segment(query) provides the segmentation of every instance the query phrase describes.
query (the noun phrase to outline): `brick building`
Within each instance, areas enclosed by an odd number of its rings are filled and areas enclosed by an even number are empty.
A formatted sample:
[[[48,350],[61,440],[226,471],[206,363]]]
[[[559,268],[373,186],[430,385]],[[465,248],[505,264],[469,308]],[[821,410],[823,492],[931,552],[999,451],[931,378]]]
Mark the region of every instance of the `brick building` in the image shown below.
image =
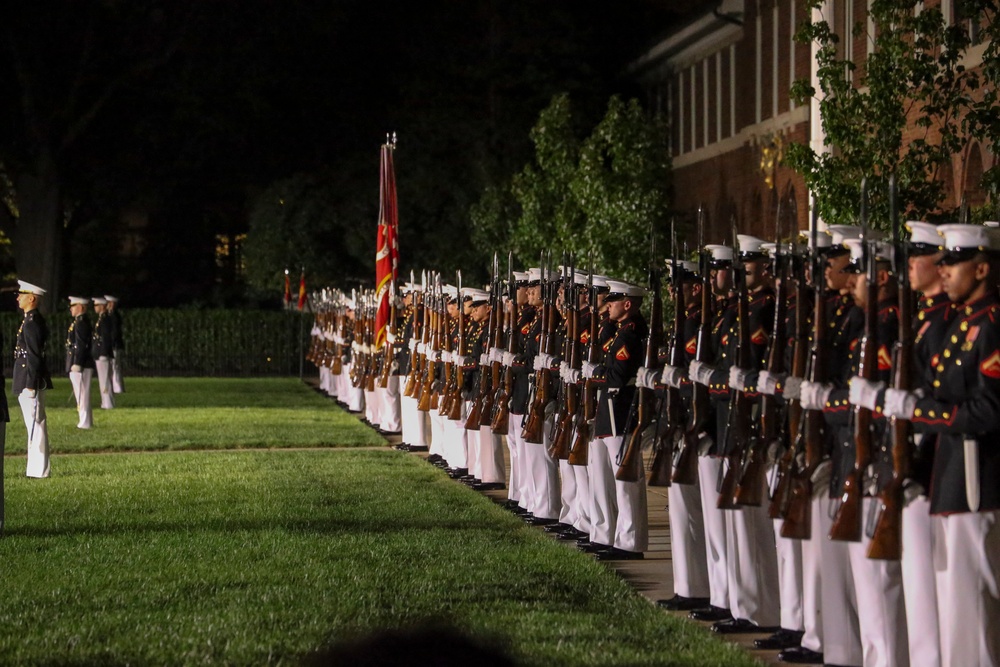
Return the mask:
[[[674,171],[675,209],[692,219],[700,203],[706,207],[706,242],[727,242],[731,220],[734,216],[741,231],[773,238],[777,200],[795,200],[799,228],[808,228],[808,196],[803,179],[779,161],[782,149],[790,142],[808,143],[818,152],[825,144],[816,100],[808,105],[796,105],[788,91],[795,79],[811,79],[817,88],[812,46],[794,41],[795,28],[808,16],[803,0],[716,0],[702,4],[686,21],[632,62],[631,74],[646,90],[648,107],[667,116],[671,127],[670,148]],[[993,153],[974,143],[936,176],[946,183],[946,208],[955,207],[964,192],[970,205],[981,205],[986,199],[977,182],[994,161]],[[848,27],[864,21],[869,0],[825,0],[820,12],[841,38],[840,46],[857,62],[863,61],[872,43],[863,35],[855,37]],[[953,0],[927,0],[940,7],[948,21],[959,21]],[[966,67],[976,67],[982,59],[982,44],[969,51]],[[977,26],[965,21],[974,32]]]

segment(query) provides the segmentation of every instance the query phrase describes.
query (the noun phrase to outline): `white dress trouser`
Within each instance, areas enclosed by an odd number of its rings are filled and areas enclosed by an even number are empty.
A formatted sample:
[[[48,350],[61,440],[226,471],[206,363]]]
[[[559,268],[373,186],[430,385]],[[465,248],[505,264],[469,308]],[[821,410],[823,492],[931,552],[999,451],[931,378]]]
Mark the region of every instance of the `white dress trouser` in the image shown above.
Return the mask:
[[[430,422],[430,434],[429,453],[436,454],[448,461],[443,429],[444,418],[435,409],[431,409],[427,412],[421,413],[426,415]]]
[[[122,350],[116,348],[114,357],[111,358],[112,383],[113,393],[124,393],[124,385],[121,367],[121,362]]]
[[[505,437],[510,459],[510,476],[508,482],[508,499],[517,502],[519,506],[524,507],[521,501],[521,470],[522,464],[521,450],[518,439],[520,433],[522,416],[509,413],[508,433]]]
[[[626,551],[641,552],[648,549],[648,519],[645,476],[641,474],[637,482],[623,482],[615,479],[617,467],[615,462],[623,443],[623,436],[592,439],[589,449],[588,464],[591,486],[591,524],[590,538],[592,542],[610,545]]]
[[[84,429],[90,429],[93,425],[92,417],[91,394],[91,383],[93,375],[93,369],[85,368],[78,372],[70,371],[69,376],[72,385],[78,413],[78,421],[77,428]]]
[[[718,509],[718,500],[717,483],[723,459],[710,456],[701,456],[698,460],[699,484],[702,502],[710,593],[710,605],[729,610],[729,577],[726,563],[727,553],[727,541],[726,520],[723,510]]]
[[[939,629],[943,664],[949,667],[983,667],[1000,665],[1000,562],[1000,510],[932,517],[934,544],[934,562],[939,610]]]
[[[814,516],[818,516],[821,523],[817,532],[815,522],[811,541],[819,541],[822,577],[822,614],[824,659],[827,663],[841,665],[863,665],[863,653],[857,608],[858,604],[854,585],[849,552],[849,543],[829,539],[828,535],[832,524],[832,512],[836,501],[824,495],[813,507]]]
[[[36,478],[46,478],[50,474],[49,451],[45,405],[45,390],[36,391],[24,389],[18,397],[28,437],[26,476]],[[29,395],[31,391],[35,396]]]
[[[780,607],[780,626],[784,629],[798,631],[804,631],[803,590],[803,567],[802,544],[799,540],[786,539],[779,537],[783,519],[774,519],[773,526],[777,559],[777,567]]]
[[[467,432],[464,426],[464,403],[463,401],[460,419],[451,421],[446,415],[439,416],[442,423],[441,429],[444,440],[444,446],[446,451],[445,458],[451,468],[456,469],[469,469],[467,438]]]
[[[512,468],[516,465],[517,489],[517,499],[519,507],[528,510],[534,503],[532,481],[529,471],[528,456],[526,449],[528,445],[522,437],[522,429],[526,415],[511,412],[509,416],[508,433],[508,439],[511,444]],[[512,481],[515,473],[512,470]],[[514,456],[516,450],[516,462]]]
[[[95,361],[98,377],[98,381],[101,400],[101,409],[111,409],[115,407],[114,395],[112,383],[111,370],[111,359],[108,357],[100,357]]]
[[[577,521],[572,525],[578,530],[589,535],[592,527],[590,515],[590,508],[592,504],[590,480],[587,465],[570,465],[570,469],[575,479],[577,502]]]
[[[800,548],[802,556],[802,600],[803,636],[801,640],[801,647],[820,653],[824,653],[822,563],[822,544],[826,541],[830,526],[828,489],[815,489],[821,496],[811,499],[810,520],[810,539],[800,541]],[[855,641],[856,646],[853,651],[860,656],[860,645]],[[777,540],[785,540],[779,536]]]
[[[675,594],[690,598],[709,598],[710,590],[704,521],[700,484],[696,480],[694,484],[672,484],[667,488],[668,500],[667,506],[670,524],[670,539],[674,588]]]
[[[372,426],[380,427],[381,419],[382,396],[383,390],[377,386],[376,380],[376,388],[372,391],[364,390],[365,408],[365,417]]]
[[[848,543],[851,567],[854,584],[863,654],[864,667],[908,667],[909,659],[905,606],[903,600],[903,586],[900,562],[870,559],[866,555],[871,539],[863,533],[861,541]],[[878,499],[864,498],[862,506],[864,517],[870,515],[871,507]]]
[[[943,667],[938,626],[938,607],[933,556],[933,534],[929,500],[922,495],[905,507],[902,513],[902,554],[901,563],[909,647],[910,667]]]
[[[550,442],[550,430],[553,417],[549,414],[544,420],[542,426],[542,444],[524,442],[524,450],[530,484],[533,504],[527,508],[535,517],[546,519],[559,519],[561,509],[559,471],[558,462],[548,455],[548,449]]]
[[[506,473],[503,448],[503,438],[493,434],[489,425],[480,426],[478,434],[479,440],[479,453],[478,457],[481,481],[485,483],[496,483],[503,484],[506,480]]]
[[[401,431],[400,381],[401,376],[390,374],[387,379],[387,385],[384,389],[380,389],[381,393],[382,401],[380,413],[380,427],[385,431],[393,433]]]
[[[768,507],[763,503],[758,507],[747,506],[724,512],[727,531],[727,570],[729,578],[730,612],[737,618],[748,620],[761,627],[777,626],[780,621],[780,600],[778,592],[777,558],[772,521],[768,515]]]

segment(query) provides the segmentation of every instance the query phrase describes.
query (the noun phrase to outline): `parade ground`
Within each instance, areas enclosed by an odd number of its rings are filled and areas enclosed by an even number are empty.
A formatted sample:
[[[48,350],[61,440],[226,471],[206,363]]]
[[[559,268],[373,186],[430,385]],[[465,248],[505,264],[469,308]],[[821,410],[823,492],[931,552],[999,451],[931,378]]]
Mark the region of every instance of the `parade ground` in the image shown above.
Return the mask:
[[[48,395],[48,423],[53,454],[50,479],[24,478],[23,421],[12,405],[5,461],[6,524],[0,547],[4,593],[0,605],[0,663],[84,665],[312,664],[327,652],[390,629],[409,637],[432,637],[433,651],[459,651],[458,635],[481,651],[505,654],[525,665],[760,665],[738,645],[719,640],[697,624],[656,609],[642,593],[668,597],[669,539],[656,538],[646,561],[619,572],[523,524],[487,495],[467,489],[416,455],[393,450],[381,436],[297,379],[241,380],[183,378],[130,378],[115,410],[96,410],[94,430],[78,431],[68,380],[58,380]],[[420,653],[416,647],[394,664],[411,664]],[[654,567],[664,572],[656,581],[644,574]]]

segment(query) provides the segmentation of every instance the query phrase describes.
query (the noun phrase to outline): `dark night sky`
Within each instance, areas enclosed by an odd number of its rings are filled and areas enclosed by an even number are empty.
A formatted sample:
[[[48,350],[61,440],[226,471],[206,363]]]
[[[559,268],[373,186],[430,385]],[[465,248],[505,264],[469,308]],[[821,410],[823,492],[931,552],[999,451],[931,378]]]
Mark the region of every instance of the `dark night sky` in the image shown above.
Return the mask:
[[[387,131],[399,132],[398,170],[404,162],[425,201],[413,204],[412,218],[455,217],[477,198],[485,185],[510,176],[531,158],[528,130],[554,93],[569,91],[587,119],[596,122],[610,93],[639,93],[621,76],[624,65],[696,3],[643,0],[428,0],[412,3],[384,0],[244,0],[228,2],[146,0],[127,3],[36,0],[13,8],[1,39],[15,39],[35,77],[46,125],[57,145],[91,102],[110,89],[107,101],[82,134],[58,154],[68,196],[79,202],[76,221],[83,234],[71,230],[72,281],[97,281],[80,257],[91,253],[101,234],[94,231],[129,207],[149,211],[154,252],[142,259],[143,294],[168,304],[213,289],[211,246],[216,231],[238,231],[246,225],[246,206],[254,192],[289,174],[332,171],[361,197],[377,205],[377,150]],[[0,100],[0,159],[15,166],[33,152],[16,94]],[[18,87],[5,49],[0,51],[0,82],[7,91]],[[135,266],[106,267],[120,283],[134,278]]]

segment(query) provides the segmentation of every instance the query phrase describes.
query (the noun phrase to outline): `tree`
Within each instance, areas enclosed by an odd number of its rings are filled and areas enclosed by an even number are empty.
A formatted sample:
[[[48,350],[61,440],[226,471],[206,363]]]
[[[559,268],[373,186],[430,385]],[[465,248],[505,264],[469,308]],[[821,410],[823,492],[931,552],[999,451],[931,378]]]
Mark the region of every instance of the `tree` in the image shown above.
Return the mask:
[[[796,36],[797,41],[818,44],[817,64],[820,90],[815,90],[808,80],[795,81],[791,94],[801,104],[818,95],[822,125],[830,151],[816,151],[804,144],[790,144],[785,162],[804,176],[807,187],[815,196],[820,215],[826,223],[855,224],[862,178],[868,179],[870,221],[875,227],[888,228],[887,182],[891,172],[897,175],[900,208],[920,217],[938,212],[944,190],[937,173],[972,137],[965,119],[973,104],[972,93],[979,88],[979,74],[965,69],[962,62],[970,44],[969,33],[957,26],[948,27],[938,7],[925,7],[918,0],[871,0],[868,18],[873,34],[860,22],[853,27],[854,37],[868,39],[873,47],[863,65],[840,55],[839,37],[825,20],[804,22]],[[809,10],[819,9],[821,0],[809,0]]]
[[[651,232],[661,250],[667,237],[670,172],[665,129],[659,119],[649,119],[636,100],[624,101],[615,95],[609,100],[605,115],[584,140],[579,139],[578,121],[573,115],[568,94],[559,94],[540,115],[531,133],[535,148],[535,159],[514,177],[508,194],[501,190],[488,190],[477,205],[473,219],[480,239],[506,239],[523,265],[536,265],[540,250],[549,249],[576,253],[578,267],[592,257],[597,269],[630,280],[644,280]]]

